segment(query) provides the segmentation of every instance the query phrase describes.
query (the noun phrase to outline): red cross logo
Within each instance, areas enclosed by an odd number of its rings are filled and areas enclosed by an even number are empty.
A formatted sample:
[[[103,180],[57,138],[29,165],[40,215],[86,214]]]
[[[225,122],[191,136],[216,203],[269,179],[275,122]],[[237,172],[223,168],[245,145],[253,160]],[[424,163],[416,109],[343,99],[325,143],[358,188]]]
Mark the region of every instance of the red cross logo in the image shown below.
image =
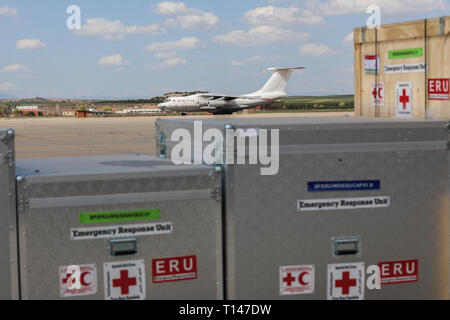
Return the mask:
[[[297,279],[293,277],[291,273],[288,273],[282,280],[287,283],[287,286],[291,286],[291,283],[295,281]]]
[[[65,285],[71,276],[70,272],[69,274],[68,272],[66,275],[66,279],[65,277],[62,281]]]
[[[128,270],[121,270],[120,273],[120,278],[118,279],[113,279],[113,287],[120,287],[121,289],[121,295],[125,295],[129,294],[129,287],[131,286],[135,286],[137,282],[136,277],[132,278],[128,278]]]
[[[340,288],[338,287],[342,288],[342,294],[344,295],[348,295],[350,291],[350,287],[356,286],[357,281],[355,280],[357,279],[351,279],[350,276],[350,272],[346,271],[342,273],[342,279],[340,280],[335,280],[335,287]]]
[[[377,89],[375,86],[372,92],[372,96],[373,94],[374,99],[376,99],[378,94]]]
[[[408,95],[406,95],[406,89],[402,89],[402,96],[399,97],[399,102],[403,104],[403,110],[407,109],[406,108],[406,104],[409,103],[410,100]]]

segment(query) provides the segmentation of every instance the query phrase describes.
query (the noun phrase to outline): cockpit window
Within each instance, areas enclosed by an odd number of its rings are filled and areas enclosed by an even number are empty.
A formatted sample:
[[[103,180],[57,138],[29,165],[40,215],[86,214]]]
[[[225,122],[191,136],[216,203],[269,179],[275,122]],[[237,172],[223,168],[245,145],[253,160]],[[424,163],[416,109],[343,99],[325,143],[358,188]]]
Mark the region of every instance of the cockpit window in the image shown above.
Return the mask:
[[[163,101],[165,102],[170,102],[171,100],[172,99],[168,98]]]

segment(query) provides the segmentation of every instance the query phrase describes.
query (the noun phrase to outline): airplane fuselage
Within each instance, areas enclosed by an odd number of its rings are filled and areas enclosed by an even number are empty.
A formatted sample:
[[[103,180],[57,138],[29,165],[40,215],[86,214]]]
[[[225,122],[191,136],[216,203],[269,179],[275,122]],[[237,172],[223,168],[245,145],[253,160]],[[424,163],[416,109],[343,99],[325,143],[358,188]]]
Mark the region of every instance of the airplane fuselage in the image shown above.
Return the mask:
[[[286,94],[281,92],[277,94],[260,97],[238,98],[233,100],[215,99],[204,99],[200,94],[182,97],[172,97],[167,99],[162,103],[158,105],[162,110],[168,112],[185,112],[206,111],[214,113],[221,111],[238,111],[243,109],[272,104],[275,100],[286,96]]]

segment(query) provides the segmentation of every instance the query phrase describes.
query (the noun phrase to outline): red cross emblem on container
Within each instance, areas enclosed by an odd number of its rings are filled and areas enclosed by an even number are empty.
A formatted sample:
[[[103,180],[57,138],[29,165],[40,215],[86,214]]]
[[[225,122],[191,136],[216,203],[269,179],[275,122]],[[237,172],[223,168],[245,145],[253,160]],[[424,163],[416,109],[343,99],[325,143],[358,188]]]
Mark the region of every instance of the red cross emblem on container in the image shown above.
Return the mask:
[[[350,272],[343,272],[342,275],[342,279],[338,280],[335,280],[335,287],[340,288],[342,288],[342,294],[344,295],[348,295],[350,292],[350,287],[352,287],[356,286],[357,282],[356,279],[352,278],[350,278]]]
[[[398,116],[404,116],[411,117],[412,115],[413,97],[412,82],[397,82],[396,87],[396,112]]]
[[[111,262],[104,263],[105,299],[110,300],[142,300],[146,298],[145,269],[144,260],[138,260],[134,261]]]
[[[360,300],[364,299],[365,279],[365,264],[362,262],[350,263],[328,264],[327,291],[327,299],[332,300]]]
[[[402,94],[399,98],[400,103],[403,105],[403,110],[406,110],[407,103],[411,102],[410,101],[410,97],[407,95],[406,90],[407,89],[402,89]]]
[[[121,270],[120,273],[120,278],[116,279],[113,279],[113,287],[120,287],[121,293],[122,295],[126,295],[129,294],[130,290],[129,291],[130,286],[135,286],[137,282],[136,281],[136,277],[129,277],[128,272],[128,270]]]
[[[280,267],[280,295],[308,294],[314,293],[314,269],[314,265],[300,265],[296,266],[284,266]]]

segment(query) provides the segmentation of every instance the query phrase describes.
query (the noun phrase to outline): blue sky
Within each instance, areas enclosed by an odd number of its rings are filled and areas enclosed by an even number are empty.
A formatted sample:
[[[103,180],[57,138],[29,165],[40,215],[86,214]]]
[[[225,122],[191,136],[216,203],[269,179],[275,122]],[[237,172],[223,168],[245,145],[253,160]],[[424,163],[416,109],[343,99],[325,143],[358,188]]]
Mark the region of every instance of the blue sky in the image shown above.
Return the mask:
[[[241,94],[258,90],[271,74],[261,70],[268,67],[287,67],[306,66],[305,70],[294,74],[287,88],[288,94],[295,95],[353,93],[353,47],[350,35],[354,27],[365,26],[368,15],[365,9],[373,3],[381,8],[381,24],[449,15],[450,0],[308,0],[304,1],[278,0],[230,0],[226,1],[206,0],[185,1],[111,0],[39,0],[0,0],[0,96],[69,98],[90,97],[133,98],[148,98],[172,91],[206,90],[220,93]],[[81,30],[69,30],[65,24],[70,15],[65,10],[71,5],[77,5],[81,10]]]

